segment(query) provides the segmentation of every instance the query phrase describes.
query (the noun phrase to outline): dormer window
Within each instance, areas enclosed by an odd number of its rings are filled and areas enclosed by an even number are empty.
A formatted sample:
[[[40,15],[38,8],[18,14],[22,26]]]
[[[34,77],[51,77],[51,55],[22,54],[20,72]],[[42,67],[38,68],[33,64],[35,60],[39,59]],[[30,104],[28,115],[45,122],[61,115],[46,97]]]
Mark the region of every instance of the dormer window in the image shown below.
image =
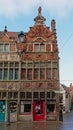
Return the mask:
[[[19,42],[23,42],[24,38],[23,40],[24,32],[22,30],[18,35],[18,40]]]

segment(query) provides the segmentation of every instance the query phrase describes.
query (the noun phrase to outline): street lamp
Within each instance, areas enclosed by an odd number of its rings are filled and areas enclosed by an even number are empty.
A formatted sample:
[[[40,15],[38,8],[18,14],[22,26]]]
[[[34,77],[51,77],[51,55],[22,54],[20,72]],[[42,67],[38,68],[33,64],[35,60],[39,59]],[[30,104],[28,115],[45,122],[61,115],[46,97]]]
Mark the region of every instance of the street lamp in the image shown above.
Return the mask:
[[[12,88],[12,86],[10,84],[8,87],[8,96],[7,109],[7,126],[11,125],[10,124],[10,92]]]

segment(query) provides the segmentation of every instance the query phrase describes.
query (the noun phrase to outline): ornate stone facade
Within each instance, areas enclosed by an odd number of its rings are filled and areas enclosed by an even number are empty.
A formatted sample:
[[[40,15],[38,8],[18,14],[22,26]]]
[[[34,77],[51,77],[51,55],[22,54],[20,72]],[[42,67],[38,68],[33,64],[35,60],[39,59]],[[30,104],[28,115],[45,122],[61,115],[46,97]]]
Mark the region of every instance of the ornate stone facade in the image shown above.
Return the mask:
[[[3,31],[5,32],[0,32],[0,92],[1,96],[5,91],[6,93],[5,97],[6,99],[6,104],[8,100],[9,101],[16,101],[18,105],[17,106],[17,113],[21,113],[18,115],[18,119],[22,119],[22,115],[24,115],[24,119],[26,118],[25,114],[28,115],[31,120],[58,120],[59,116],[58,118],[56,107],[57,109],[59,108],[59,104],[58,95],[55,91],[59,91],[59,59],[57,41],[55,25],[55,20],[51,20],[51,29],[45,25],[45,20],[46,20],[42,15],[42,10],[40,6],[38,9],[38,16],[34,19],[35,23],[32,28],[31,26],[29,30],[29,31],[25,33],[23,32],[17,33],[19,32],[8,32],[7,28]],[[35,114],[35,112],[34,108],[35,108],[38,101],[39,99],[40,106],[42,103],[42,111],[43,117],[40,112],[40,117],[39,119],[38,114]],[[11,95],[9,99],[8,97],[8,93],[11,92]],[[2,99],[2,95],[0,99],[1,101]],[[49,107],[50,103],[52,105]],[[5,121],[7,119],[7,115],[6,117]],[[32,103],[33,101],[33,105],[32,107]],[[19,109],[20,106],[20,111]]]

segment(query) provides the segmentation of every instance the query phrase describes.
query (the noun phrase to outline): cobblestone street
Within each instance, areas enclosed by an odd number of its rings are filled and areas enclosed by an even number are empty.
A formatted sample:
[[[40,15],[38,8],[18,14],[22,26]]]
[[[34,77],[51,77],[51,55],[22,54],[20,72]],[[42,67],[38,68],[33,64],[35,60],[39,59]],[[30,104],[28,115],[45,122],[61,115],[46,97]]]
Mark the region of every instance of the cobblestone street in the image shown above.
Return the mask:
[[[46,121],[42,122],[23,122],[11,123],[11,125],[9,126],[5,125],[7,124],[1,123],[0,124],[0,130],[73,130],[73,111],[71,111],[71,112],[66,114],[64,117],[64,118],[63,122],[47,122],[49,121],[45,122]]]

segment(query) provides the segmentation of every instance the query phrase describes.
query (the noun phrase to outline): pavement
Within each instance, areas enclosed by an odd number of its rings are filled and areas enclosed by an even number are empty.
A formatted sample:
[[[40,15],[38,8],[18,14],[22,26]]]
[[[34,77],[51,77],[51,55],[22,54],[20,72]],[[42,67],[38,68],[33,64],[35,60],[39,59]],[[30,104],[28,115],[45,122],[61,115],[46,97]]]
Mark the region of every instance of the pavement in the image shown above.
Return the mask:
[[[35,121],[20,121],[13,123],[9,124],[11,125],[9,126],[8,127],[6,123],[0,123],[0,130],[73,130],[73,111],[71,111],[71,112],[64,115],[63,122],[57,121],[39,121],[41,122]]]

